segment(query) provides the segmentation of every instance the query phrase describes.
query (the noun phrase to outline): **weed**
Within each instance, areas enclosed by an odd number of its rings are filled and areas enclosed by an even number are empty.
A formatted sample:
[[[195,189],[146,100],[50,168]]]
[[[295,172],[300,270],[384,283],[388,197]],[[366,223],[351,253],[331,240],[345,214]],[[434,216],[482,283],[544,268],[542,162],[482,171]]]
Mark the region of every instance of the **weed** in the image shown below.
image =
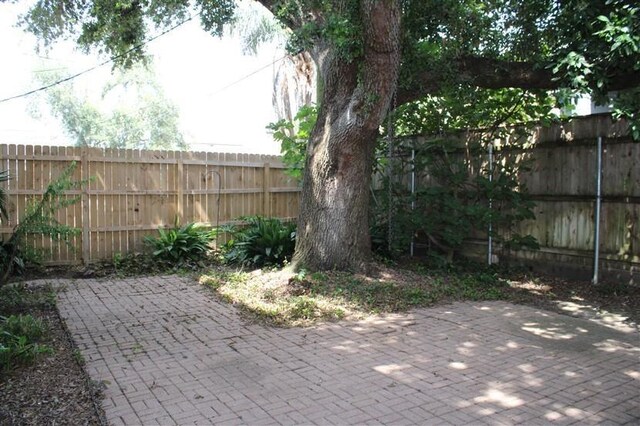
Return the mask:
[[[113,266],[116,271],[116,273],[119,273],[119,269],[122,267],[123,255],[121,252],[115,252],[113,256]]]
[[[12,315],[8,317],[0,317],[0,369],[7,370],[16,365],[29,363],[35,359],[39,354],[52,353],[51,348],[38,342],[47,330],[41,320],[35,318],[30,315]]]
[[[309,320],[314,318],[317,314],[318,305],[314,300],[306,296],[295,296],[290,299],[285,315],[287,317],[291,320]]]
[[[86,361],[82,353],[79,349],[77,349],[77,348],[73,350],[72,355],[73,358],[76,363],[81,366],[84,366]]]

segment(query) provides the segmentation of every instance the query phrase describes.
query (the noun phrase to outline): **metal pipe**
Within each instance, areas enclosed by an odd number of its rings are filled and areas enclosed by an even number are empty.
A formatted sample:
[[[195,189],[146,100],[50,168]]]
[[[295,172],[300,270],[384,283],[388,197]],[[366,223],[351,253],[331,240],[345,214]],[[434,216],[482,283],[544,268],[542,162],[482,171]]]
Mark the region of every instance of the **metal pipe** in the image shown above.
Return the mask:
[[[411,174],[411,208],[413,214],[416,205],[415,198],[416,183],[415,162],[415,149],[412,149],[411,158],[412,165]],[[410,250],[410,256],[413,257],[414,255],[415,237],[413,229],[412,232]]]
[[[222,180],[221,175],[218,171],[214,170],[208,170],[205,175],[211,174],[215,174],[218,179],[218,190],[216,200],[217,211],[216,212],[216,227],[215,225],[216,233],[215,244],[217,249],[219,232],[220,210],[220,206],[221,190]]]
[[[594,219],[595,223],[594,250],[594,267],[592,283],[598,285],[599,265],[600,228],[601,205],[602,199],[602,138],[600,135],[597,139],[597,151],[596,155],[597,159],[596,190],[595,211],[595,215]]]
[[[393,205],[392,200],[393,194],[392,185],[393,175],[392,164],[394,151],[393,140],[392,121],[389,115],[388,124],[388,133],[387,137],[388,143],[388,150],[387,154],[388,162],[387,167],[388,191],[387,222],[387,248],[389,253],[392,254],[392,247],[393,229],[392,225],[393,217]]]
[[[492,265],[492,222],[491,218],[492,208],[492,199],[493,198],[489,197],[489,211],[490,215],[488,227],[488,244],[487,259],[488,265]],[[488,177],[490,184],[493,180],[493,141],[491,141],[488,146],[488,159],[489,175]]]

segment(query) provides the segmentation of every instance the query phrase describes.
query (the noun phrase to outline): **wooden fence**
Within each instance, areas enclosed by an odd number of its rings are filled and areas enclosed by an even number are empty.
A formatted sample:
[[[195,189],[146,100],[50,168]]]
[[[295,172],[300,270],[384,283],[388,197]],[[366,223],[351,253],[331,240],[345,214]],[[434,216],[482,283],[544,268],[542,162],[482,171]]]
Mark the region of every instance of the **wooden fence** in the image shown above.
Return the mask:
[[[494,246],[498,262],[521,262],[551,272],[589,278],[593,270],[594,258],[597,137],[603,137],[602,194],[602,210],[600,224],[600,261],[601,277],[610,278],[636,279],[640,274],[640,143],[630,138],[627,124],[623,121],[613,121],[608,113],[578,118],[548,127],[537,127],[531,136],[512,147],[496,151],[496,162],[504,161],[510,164],[526,161],[529,167],[519,170],[519,181],[524,184],[535,203],[535,219],[522,222],[514,231],[523,235],[529,234],[535,237],[541,246],[539,250],[506,251]],[[487,258],[487,243],[486,232],[479,232],[464,245],[463,254],[483,260]],[[474,160],[476,170],[488,161],[485,156]],[[461,139],[479,136],[472,133],[463,133]],[[420,137],[410,142],[420,144]]]
[[[142,250],[144,236],[155,233],[158,228],[173,226],[177,218],[180,223],[201,222],[213,226],[231,222],[240,216],[257,214],[288,219],[297,217],[299,202],[299,184],[286,176],[279,157],[262,155],[120,150],[62,147],[0,145],[0,170],[9,170],[13,179],[3,184],[8,189],[10,222],[0,225],[0,236],[5,238],[22,218],[29,199],[37,196],[74,160],[78,165],[74,175],[78,179],[92,178],[90,184],[82,191],[69,191],[68,197],[80,196],[80,202],[58,213],[59,222],[82,229],[72,248],[54,244],[42,237],[33,237],[33,245],[47,253],[45,261],[56,264],[89,262],[112,258],[115,254]],[[516,232],[534,235],[542,246],[539,251],[497,252],[501,260],[514,259],[555,271],[564,270],[581,273],[584,277],[591,273],[593,262],[595,178],[596,174],[596,138],[604,137],[603,174],[603,197],[601,225],[601,266],[604,276],[638,274],[640,267],[640,143],[630,140],[625,122],[613,122],[609,115],[596,115],[536,130],[526,147],[499,152],[497,159],[512,162],[528,159],[531,163],[530,170],[521,172],[520,176],[536,203],[536,220],[524,222]],[[482,258],[486,256],[486,239],[476,238],[465,244],[465,254]]]
[[[76,162],[75,179],[91,179],[84,189],[65,193],[65,197],[79,197],[79,202],[59,212],[57,219],[62,223],[82,230],[75,240],[72,248],[51,242],[48,238],[37,236],[32,238],[33,246],[43,253],[45,262],[59,264],[88,263],[112,258],[118,253],[130,253],[143,249],[143,236],[156,233],[157,228],[171,227],[176,223],[198,222],[213,226],[232,222],[241,216],[260,215],[291,219],[297,216],[299,201],[299,184],[284,174],[284,167],[278,156],[197,152],[151,151],[66,147],[0,145],[0,170],[9,170],[12,179],[5,183],[9,200],[9,223],[3,222],[0,227],[0,237],[7,238],[16,224],[24,217],[25,207],[29,200],[42,194],[48,185],[72,162]]]

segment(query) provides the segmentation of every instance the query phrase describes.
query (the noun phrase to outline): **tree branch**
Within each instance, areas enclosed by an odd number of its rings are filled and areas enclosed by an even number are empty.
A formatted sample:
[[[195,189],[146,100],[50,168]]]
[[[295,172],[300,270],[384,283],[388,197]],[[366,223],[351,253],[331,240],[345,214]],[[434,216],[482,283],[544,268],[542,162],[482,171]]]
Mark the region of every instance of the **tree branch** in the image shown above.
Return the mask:
[[[455,59],[452,65],[452,74],[456,76],[456,81],[460,83],[466,83],[487,89],[512,88],[552,90],[565,87],[561,81],[555,80],[551,69],[537,68],[533,63],[525,62],[506,61],[488,58],[470,57]],[[399,105],[416,100],[427,94],[434,93],[441,89],[447,77],[438,71],[424,70],[410,87],[398,89],[397,101]],[[610,77],[609,83],[605,89],[610,91],[632,88],[640,85],[640,71],[631,71]]]
[[[303,23],[303,16],[290,16],[284,17],[280,16],[278,19],[290,29],[294,30],[301,27]],[[280,2],[277,0],[255,0],[271,12],[274,16],[278,17],[278,7]]]

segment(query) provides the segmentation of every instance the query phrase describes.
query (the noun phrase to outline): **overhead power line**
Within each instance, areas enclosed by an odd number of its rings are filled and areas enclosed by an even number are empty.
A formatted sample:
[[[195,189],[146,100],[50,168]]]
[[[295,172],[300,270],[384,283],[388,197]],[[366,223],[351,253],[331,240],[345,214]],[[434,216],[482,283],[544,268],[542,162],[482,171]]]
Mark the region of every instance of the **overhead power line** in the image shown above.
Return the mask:
[[[263,70],[268,68],[272,66],[278,62],[283,60],[289,55],[285,55],[277,59],[270,63],[265,65],[262,67],[248,74],[233,82],[226,85],[214,92],[208,96],[213,96],[220,93],[237,84],[245,80]]]
[[[118,59],[119,59],[134,51],[139,49],[190,21],[195,17],[190,16],[189,17],[155,36],[143,42],[132,47],[126,51],[118,55],[116,55],[98,64],[72,75],[41,87],[16,95],[5,98],[0,100],[0,104],[12,100],[29,96],[74,79],[88,73],[105,65],[112,63]]]

